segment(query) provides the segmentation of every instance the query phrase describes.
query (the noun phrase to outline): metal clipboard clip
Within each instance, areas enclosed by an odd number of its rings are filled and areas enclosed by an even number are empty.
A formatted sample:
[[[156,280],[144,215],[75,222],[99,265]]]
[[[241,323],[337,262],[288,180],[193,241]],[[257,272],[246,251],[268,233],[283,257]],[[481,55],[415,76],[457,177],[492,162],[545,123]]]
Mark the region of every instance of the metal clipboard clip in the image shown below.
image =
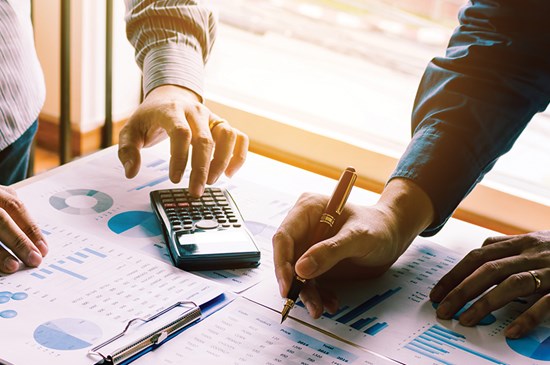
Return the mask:
[[[96,346],[89,351],[87,355],[102,358],[95,364],[114,365],[120,364],[133,358],[138,356],[146,350],[150,350],[161,345],[169,337],[175,334],[180,330],[195,322],[201,318],[201,308],[193,302],[189,301],[181,301],[147,318],[135,318],[129,321],[123,331],[115,336]],[[115,342],[127,335],[130,330],[137,326],[142,326],[160,318],[168,313],[173,317],[164,322],[157,328],[149,328],[144,332],[139,331],[139,335],[134,334],[125,345],[121,345],[115,346]],[[180,314],[176,313],[169,313],[179,308],[187,309]],[[98,350],[110,348],[107,352]]]

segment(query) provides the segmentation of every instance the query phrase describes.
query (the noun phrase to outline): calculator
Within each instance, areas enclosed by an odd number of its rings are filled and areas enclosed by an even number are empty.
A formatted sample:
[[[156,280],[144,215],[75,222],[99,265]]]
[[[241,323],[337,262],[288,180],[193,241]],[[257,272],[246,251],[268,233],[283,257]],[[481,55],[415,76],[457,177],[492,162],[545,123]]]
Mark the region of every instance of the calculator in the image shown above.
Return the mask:
[[[171,189],[155,190],[150,192],[151,205],[161,225],[168,249],[174,265],[185,270],[208,270],[257,267],[260,261],[260,252],[251,234],[245,226],[244,221],[233,199],[226,189],[214,187],[207,187],[200,198],[195,198],[190,195],[187,189]]]

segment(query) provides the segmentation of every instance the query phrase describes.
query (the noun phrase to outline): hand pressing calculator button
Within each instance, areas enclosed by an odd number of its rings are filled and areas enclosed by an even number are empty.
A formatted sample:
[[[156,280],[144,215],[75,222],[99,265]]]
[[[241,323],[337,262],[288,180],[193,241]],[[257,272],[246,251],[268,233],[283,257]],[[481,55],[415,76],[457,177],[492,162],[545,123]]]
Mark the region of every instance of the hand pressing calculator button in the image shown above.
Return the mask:
[[[230,195],[225,189],[217,188],[206,188],[202,197],[194,198],[189,194],[187,189],[173,189],[155,190],[150,193],[151,204],[161,225],[172,260],[177,267],[187,270],[204,270],[252,267],[259,265],[260,253],[250,233],[244,226],[242,217],[235,203]]]

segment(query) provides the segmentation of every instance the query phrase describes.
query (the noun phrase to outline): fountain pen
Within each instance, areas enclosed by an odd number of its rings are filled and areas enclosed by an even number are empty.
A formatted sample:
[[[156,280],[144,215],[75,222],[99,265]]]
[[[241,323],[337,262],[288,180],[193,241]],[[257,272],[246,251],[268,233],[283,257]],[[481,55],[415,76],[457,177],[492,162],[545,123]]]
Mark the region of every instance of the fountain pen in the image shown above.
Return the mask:
[[[343,210],[348,197],[357,177],[356,170],[352,167],[347,167],[342,174],[334,191],[324,211],[311,236],[310,243],[314,244],[326,238],[330,230]],[[304,285],[306,284],[306,280],[296,275],[295,276],[286,297],[286,301],[281,312],[282,316],[281,323],[285,320],[294,306]]]

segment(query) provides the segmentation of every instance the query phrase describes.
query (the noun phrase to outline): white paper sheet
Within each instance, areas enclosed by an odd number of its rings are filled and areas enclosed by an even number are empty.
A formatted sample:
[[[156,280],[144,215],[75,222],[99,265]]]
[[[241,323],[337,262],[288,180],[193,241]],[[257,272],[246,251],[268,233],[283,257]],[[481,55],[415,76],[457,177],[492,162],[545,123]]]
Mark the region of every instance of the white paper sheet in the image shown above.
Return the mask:
[[[341,281],[334,284],[334,290],[343,304],[336,315],[326,313],[318,320],[312,320],[300,301],[292,311],[290,315],[314,326],[330,332],[346,340],[407,364],[509,364],[542,365],[550,362],[550,320],[546,322],[526,338],[518,340],[506,340],[503,334],[505,327],[523,310],[530,304],[525,301],[516,301],[486,317],[481,325],[474,327],[462,327],[457,320],[440,320],[436,318],[434,306],[429,299],[429,292],[440,277],[459,261],[459,255],[432,242],[419,238],[389,271],[383,277],[370,281]],[[245,297],[276,310],[281,310],[283,304],[274,278],[265,281],[244,293]]]
[[[136,362],[137,365],[142,364],[229,364],[323,364],[339,365],[350,364],[372,365],[377,364],[383,365],[396,363],[380,356],[337,340],[301,324],[291,319],[280,325],[280,314],[242,298],[239,298],[201,323],[187,330],[176,339],[167,343]]]
[[[134,251],[129,251],[71,228],[46,223],[42,228],[50,244],[50,252],[39,268],[22,270],[16,273],[0,277],[0,325],[2,336],[0,347],[0,359],[19,365],[42,363],[71,364],[95,363],[98,359],[85,356],[89,349],[122,331],[129,319],[153,315],[179,301],[192,301],[199,305],[219,296],[223,291],[215,284]]]
[[[136,178],[129,180],[124,177],[124,172],[113,149],[51,176],[20,188],[17,192],[30,212],[39,212],[47,217],[49,221],[59,221],[84,232],[121,245],[126,248],[139,251],[151,257],[171,263],[162,232],[150,207],[149,192],[154,189],[171,188],[175,186],[168,179],[168,160],[163,149],[159,147],[145,150],[143,155],[141,171]],[[266,272],[273,271],[272,260],[271,236],[294,202],[295,196],[262,186],[248,180],[236,178],[231,181],[223,179],[216,185],[227,188],[235,199],[249,229],[253,234],[262,254],[261,265],[257,268],[196,272],[196,274],[212,280],[227,287],[231,291],[238,293],[260,282]],[[187,186],[188,175],[185,175],[183,186]]]

